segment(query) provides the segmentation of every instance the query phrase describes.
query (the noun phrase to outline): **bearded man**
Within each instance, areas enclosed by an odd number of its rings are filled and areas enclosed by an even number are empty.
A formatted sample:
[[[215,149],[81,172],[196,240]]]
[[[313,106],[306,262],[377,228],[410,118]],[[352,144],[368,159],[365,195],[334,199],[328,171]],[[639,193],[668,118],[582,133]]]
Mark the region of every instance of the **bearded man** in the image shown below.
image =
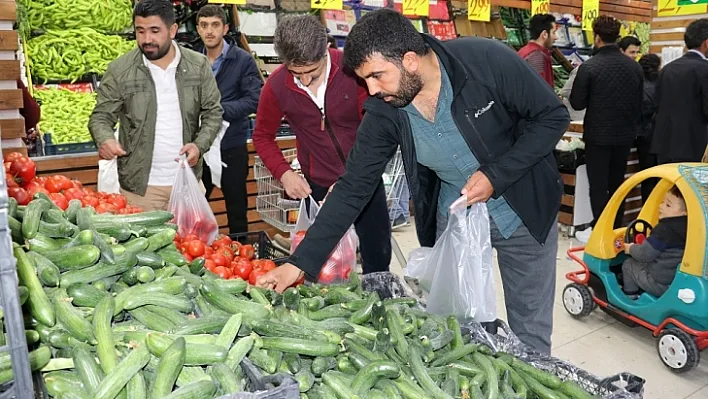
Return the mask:
[[[451,204],[464,195],[469,203],[485,202],[488,209],[492,245],[497,250],[510,326],[523,342],[544,353],[550,353],[556,272],[557,238],[557,219],[562,191],[562,184],[552,151],[570,123],[568,113],[549,85],[507,46],[494,40],[471,37],[442,42],[427,34],[419,34],[408,19],[393,10],[381,9],[366,14],[353,28],[345,43],[344,63],[365,81],[372,96],[365,103],[365,113],[343,175],[338,181],[304,239],[286,264],[257,280],[259,285],[282,291],[304,274],[316,278],[324,261],[373,194],[384,170],[400,144],[407,179],[415,208],[416,227],[421,246],[432,247],[446,227]]]
[[[174,41],[178,28],[172,3],[167,0],[143,0],[136,5],[133,16],[138,47],[110,63],[97,90],[97,103],[89,120],[89,129],[99,149],[99,156],[107,161],[118,157],[118,172],[121,192],[129,202],[147,211],[167,208],[181,155],[185,155],[187,162],[200,179],[202,166],[202,156],[210,147],[221,128],[223,111],[220,102],[220,95],[209,60],[203,55],[179,46]],[[114,135],[116,122],[120,124],[118,141]]]
[[[535,71],[539,73],[550,86],[554,88],[554,82],[552,54],[553,45],[557,38],[556,32],[557,28],[554,16],[549,14],[536,14],[530,19],[529,26],[529,33],[532,38],[525,46],[520,49],[518,53]]]

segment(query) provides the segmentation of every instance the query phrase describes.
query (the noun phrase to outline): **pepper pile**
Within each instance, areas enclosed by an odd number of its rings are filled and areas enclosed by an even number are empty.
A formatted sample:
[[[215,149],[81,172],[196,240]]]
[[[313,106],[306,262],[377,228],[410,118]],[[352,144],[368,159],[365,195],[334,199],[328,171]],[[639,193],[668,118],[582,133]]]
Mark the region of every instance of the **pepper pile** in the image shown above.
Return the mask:
[[[41,102],[41,111],[40,128],[43,133],[52,133],[52,144],[81,143],[93,141],[88,129],[89,118],[96,104],[96,94],[72,91],[64,88],[48,88],[34,91],[34,97]]]

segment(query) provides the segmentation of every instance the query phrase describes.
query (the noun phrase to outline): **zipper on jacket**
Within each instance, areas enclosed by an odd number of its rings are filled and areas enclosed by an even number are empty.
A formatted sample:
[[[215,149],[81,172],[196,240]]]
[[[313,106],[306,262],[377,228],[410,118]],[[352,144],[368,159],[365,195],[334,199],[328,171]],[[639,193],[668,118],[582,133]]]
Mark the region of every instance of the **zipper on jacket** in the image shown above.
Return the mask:
[[[346,158],[340,144],[335,135],[327,118],[323,116],[322,121],[323,126],[325,126],[325,130],[328,134],[343,165],[346,167]]]
[[[481,145],[486,153],[487,157],[488,156],[492,155],[489,149],[483,139],[481,134],[480,134],[473,121],[468,110],[465,110],[464,114],[472,128]]]

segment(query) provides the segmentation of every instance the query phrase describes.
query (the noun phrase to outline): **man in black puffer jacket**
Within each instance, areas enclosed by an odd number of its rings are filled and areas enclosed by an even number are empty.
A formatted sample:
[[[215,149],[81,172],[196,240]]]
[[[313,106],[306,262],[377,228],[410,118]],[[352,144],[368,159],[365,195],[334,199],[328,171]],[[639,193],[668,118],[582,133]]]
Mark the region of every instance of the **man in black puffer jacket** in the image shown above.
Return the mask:
[[[620,22],[610,16],[600,16],[593,24],[595,47],[594,56],[580,66],[569,100],[572,107],[577,110],[586,109],[583,139],[585,144],[587,171],[590,188],[590,200],[595,223],[603,211],[610,198],[624,181],[627,159],[634,141],[641,128],[641,115],[643,95],[643,73],[641,67],[634,61],[622,53],[615,43],[619,36]],[[624,208],[620,207],[615,224],[615,228],[621,225]]]

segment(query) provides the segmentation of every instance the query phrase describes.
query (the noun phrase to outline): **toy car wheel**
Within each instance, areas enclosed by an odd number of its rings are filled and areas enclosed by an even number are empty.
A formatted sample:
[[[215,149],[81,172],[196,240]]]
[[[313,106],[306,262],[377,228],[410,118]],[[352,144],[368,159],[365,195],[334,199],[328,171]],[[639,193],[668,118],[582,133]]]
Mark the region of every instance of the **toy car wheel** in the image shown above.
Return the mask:
[[[576,318],[581,318],[586,316],[591,313],[594,308],[594,303],[590,289],[586,286],[575,283],[570,283],[564,288],[562,296],[563,298],[563,304],[567,312],[572,316]]]
[[[690,371],[696,368],[700,360],[700,353],[692,336],[682,330],[674,328],[670,328],[662,331],[659,336],[657,342],[657,349],[659,356],[664,364],[672,371],[676,373],[682,373]]]

